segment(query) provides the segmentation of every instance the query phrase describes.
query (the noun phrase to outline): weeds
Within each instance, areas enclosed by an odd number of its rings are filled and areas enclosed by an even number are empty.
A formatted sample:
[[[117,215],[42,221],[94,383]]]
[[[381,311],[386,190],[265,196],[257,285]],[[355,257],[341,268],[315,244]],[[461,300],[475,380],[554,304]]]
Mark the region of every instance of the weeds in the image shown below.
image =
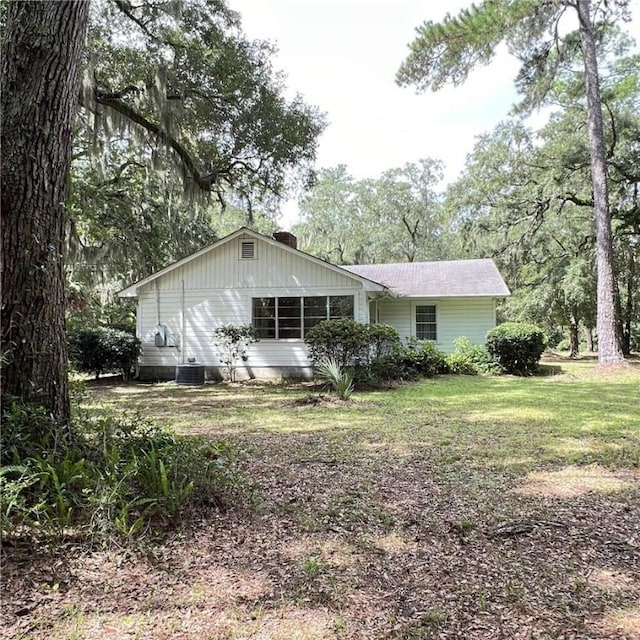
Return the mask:
[[[318,577],[324,570],[325,566],[322,560],[316,556],[311,556],[306,558],[302,565],[302,571],[307,579],[313,579]]]
[[[129,539],[172,525],[194,507],[219,503],[224,492],[237,485],[227,444],[172,434],[136,416],[119,416],[103,413],[79,413],[63,439],[56,431],[56,426],[39,409],[31,410],[13,403],[3,413],[3,465],[0,469],[0,527],[4,538],[26,533],[58,536],[70,528],[77,535],[108,541],[112,538]],[[30,439],[23,435],[30,432]]]

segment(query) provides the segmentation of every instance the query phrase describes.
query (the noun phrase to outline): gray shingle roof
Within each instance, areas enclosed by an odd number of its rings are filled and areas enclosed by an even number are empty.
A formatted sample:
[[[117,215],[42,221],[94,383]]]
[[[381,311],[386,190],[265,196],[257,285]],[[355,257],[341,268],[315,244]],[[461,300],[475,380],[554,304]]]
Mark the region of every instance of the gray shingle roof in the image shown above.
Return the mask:
[[[349,265],[341,268],[386,286],[399,296],[418,297],[490,296],[495,297],[505,297],[511,294],[492,259],[467,260],[366,265]]]

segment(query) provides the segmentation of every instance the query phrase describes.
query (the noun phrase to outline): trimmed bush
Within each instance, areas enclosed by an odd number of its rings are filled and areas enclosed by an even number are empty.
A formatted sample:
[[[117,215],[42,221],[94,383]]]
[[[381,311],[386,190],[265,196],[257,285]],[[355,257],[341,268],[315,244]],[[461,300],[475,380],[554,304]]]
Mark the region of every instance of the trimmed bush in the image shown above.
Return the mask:
[[[400,338],[396,329],[389,325],[385,324],[371,324],[367,326],[366,334],[368,345],[368,361],[371,362],[384,358],[392,354],[400,343]]]
[[[412,339],[406,344],[397,343],[384,357],[372,361],[367,368],[361,367],[357,370],[358,379],[372,381],[413,380],[422,377],[431,377],[448,371],[445,354],[439,351],[432,342]]]
[[[455,350],[447,356],[446,360],[450,373],[465,375],[476,375],[482,373],[495,374],[500,373],[500,367],[491,356],[486,348],[482,345],[475,345],[470,342],[468,338],[463,336],[454,339]]]
[[[506,322],[490,330],[486,337],[486,344],[488,352],[498,363],[505,373],[517,375],[532,375],[538,370],[539,360],[546,346],[546,339],[543,330],[534,325],[525,323]]]
[[[445,354],[437,348],[435,344],[429,340],[419,340],[416,338],[411,338],[403,348],[403,354],[405,362],[405,366],[414,368],[417,376],[424,376],[428,378],[432,378],[441,373],[448,373],[449,369]]]
[[[324,321],[313,327],[306,333],[305,340],[309,348],[309,353],[311,360],[315,364],[325,360],[334,360],[342,369],[357,364],[369,364],[370,330],[369,325],[364,325],[353,320],[353,319],[341,319]]]
[[[363,325],[351,319],[323,321],[308,331],[305,340],[309,347],[310,357],[314,365],[329,360],[334,362],[342,369],[353,367],[355,379],[359,382],[374,383],[384,381],[417,379],[422,376],[430,377],[447,371],[445,355],[436,348],[432,342],[412,339],[404,345],[395,327],[384,324]]]
[[[137,337],[127,332],[111,328],[86,328],[68,332],[68,339],[70,358],[79,371],[95,374],[97,379],[100,374],[108,372],[121,372],[124,378],[128,378],[135,363],[140,353],[141,343]]]

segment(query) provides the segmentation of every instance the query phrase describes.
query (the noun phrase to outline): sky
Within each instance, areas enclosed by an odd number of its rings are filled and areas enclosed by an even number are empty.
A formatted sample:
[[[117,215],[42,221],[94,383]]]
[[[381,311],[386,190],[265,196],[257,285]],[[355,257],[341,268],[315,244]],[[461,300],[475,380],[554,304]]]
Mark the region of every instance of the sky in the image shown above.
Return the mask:
[[[315,105],[325,114],[328,124],[319,141],[316,168],[345,164],[354,179],[375,178],[385,171],[427,157],[443,160],[445,167],[444,185],[454,180],[463,169],[466,156],[472,150],[476,137],[491,130],[506,117],[517,98],[513,84],[519,64],[505,52],[497,56],[489,66],[476,68],[463,85],[420,94],[411,87],[401,88],[395,84],[395,74],[408,52],[408,44],[413,40],[416,27],[426,20],[440,21],[447,12],[456,14],[460,8],[470,4],[469,0],[229,0],[228,5],[241,14],[244,32],[248,38],[268,40],[277,46],[274,67],[285,73],[288,95],[301,94],[307,103]],[[626,28],[640,42],[640,0],[631,0],[633,20]],[[297,203],[290,201],[284,204],[281,224],[285,229],[297,219]],[[531,125],[543,120],[544,114],[533,114]]]

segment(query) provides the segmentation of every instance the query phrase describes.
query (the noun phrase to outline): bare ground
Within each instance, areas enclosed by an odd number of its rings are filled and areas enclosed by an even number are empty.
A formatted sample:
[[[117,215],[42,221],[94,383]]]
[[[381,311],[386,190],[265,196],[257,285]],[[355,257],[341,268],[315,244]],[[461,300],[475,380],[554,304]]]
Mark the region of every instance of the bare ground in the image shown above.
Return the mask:
[[[251,450],[242,470],[257,486],[252,500],[223,512],[202,513],[170,538],[135,552],[125,549],[91,550],[69,541],[45,549],[19,544],[3,548],[1,637],[41,639],[224,638],[280,639],[451,638],[486,639],[640,639],[640,477],[637,470],[608,470],[598,466],[541,468],[526,476],[488,468],[474,468],[423,444],[401,449],[384,442],[361,441],[356,434],[308,431],[301,433],[234,433],[232,441]],[[316,407],[298,406],[297,411],[314,411]]]

